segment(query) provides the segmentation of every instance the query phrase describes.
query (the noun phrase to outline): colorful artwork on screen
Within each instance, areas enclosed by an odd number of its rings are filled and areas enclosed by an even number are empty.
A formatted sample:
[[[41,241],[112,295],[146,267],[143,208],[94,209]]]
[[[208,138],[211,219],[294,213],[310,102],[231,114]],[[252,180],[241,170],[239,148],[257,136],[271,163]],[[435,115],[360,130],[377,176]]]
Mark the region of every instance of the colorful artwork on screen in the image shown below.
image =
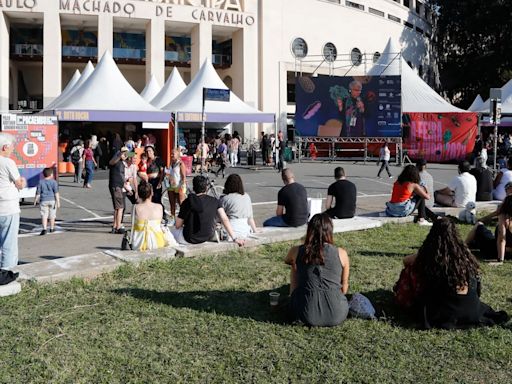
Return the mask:
[[[296,113],[295,117],[296,129],[301,136],[347,137],[401,137],[401,80],[399,76],[372,77],[368,76],[351,77],[325,76],[317,77],[297,77],[295,86],[296,98]]]

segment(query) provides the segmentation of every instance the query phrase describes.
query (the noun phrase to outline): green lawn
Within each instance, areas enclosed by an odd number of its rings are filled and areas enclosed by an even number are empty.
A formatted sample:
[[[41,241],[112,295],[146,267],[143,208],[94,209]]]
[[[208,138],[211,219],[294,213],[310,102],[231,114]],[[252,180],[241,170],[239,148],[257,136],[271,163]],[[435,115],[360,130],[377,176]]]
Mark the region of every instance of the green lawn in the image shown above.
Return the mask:
[[[30,284],[17,296],[0,299],[0,383],[230,383],[512,383],[512,325],[463,331],[421,331],[393,306],[391,289],[400,272],[402,257],[414,251],[421,243],[429,228],[412,225],[389,225],[373,230],[336,235],[336,244],[347,248],[352,264],[350,292],[361,292],[369,297],[382,315],[378,321],[349,319],[341,326],[330,329],[312,329],[284,324],[284,314],[270,311],[267,294],[272,290],[279,290],[283,296],[287,293],[289,270],[282,260],[291,243],[268,246],[220,256],[147,263],[140,267],[125,266],[115,272],[91,281],[76,280],[54,285]],[[483,265],[483,300],[495,308],[512,312],[512,262],[501,266]],[[470,226],[461,226],[461,231],[466,233]]]

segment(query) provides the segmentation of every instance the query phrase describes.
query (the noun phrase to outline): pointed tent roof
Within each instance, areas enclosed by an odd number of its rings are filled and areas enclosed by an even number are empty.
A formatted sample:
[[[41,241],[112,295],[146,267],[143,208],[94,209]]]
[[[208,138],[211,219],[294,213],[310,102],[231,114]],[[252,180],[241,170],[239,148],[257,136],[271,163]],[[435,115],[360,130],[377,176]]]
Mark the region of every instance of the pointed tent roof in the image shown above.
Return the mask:
[[[464,110],[453,106],[438,94],[426,83],[422,80],[400,55],[401,50],[397,43],[391,38],[390,38],[380,58],[367,74],[371,76],[388,75],[401,75],[402,103],[402,112],[467,112]]]
[[[59,96],[52,101],[46,108],[47,109],[52,109],[54,105],[58,105],[58,103],[64,99],[72,90],[73,88],[79,80],[81,76],[80,71],[76,69],[72,77],[64,89]]]
[[[140,94],[141,97],[145,100],[149,102],[151,100],[158,94],[161,88],[156,79],[154,75],[152,74],[149,81],[148,82],[145,87]]]
[[[161,109],[173,112],[178,112],[176,119],[179,121],[201,121],[203,88],[229,89],[222,81],[215,70],[210,60],[206,59],[201,68],[187,88],[182,92],[171,102]],[[205,106],[206,122],[217,123],[242,122],[274,122],[276,116],[272,113],[264,113],[246,104],[230,90],[230,98],[229,102],[214,101],[206,101]]]
[[[502,96],[501,109],[502,114],[512,114],[512,79],[511,79],[501,88],[502,92]],[[478,111],[484,113],[489,114],[490,108],[490,99],[487,99]]]
[[[181,76],[177,68],[175,66],[171,73],[166,82],[160,91],[150,102],[152,105],[158,108],[161,108],[173,101],[186,87],[186,85]]]
[[[468,109],[469,111],[473,111],[476,112],[480,110],[484,107],[484,102],[481,96],[478,94]]]
[[[60,120],[114,121],[132,121],[165,122],[171,121],[169,113],[163,113],[144,100],[132,87],[124,77],[114,61],[110,52],[106,51],[93,72],[86,81],[75,90],[61,103],[55,109]]]

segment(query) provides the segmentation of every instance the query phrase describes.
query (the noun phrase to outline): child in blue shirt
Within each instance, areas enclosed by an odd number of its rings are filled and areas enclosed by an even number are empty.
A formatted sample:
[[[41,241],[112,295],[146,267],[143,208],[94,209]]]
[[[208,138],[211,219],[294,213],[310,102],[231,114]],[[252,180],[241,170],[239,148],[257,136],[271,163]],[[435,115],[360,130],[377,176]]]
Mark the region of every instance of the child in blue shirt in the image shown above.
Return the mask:
[[[50,221],[50,232],[54,232],[55,228],[56,211],[60,206],[60,197],[57,183],[53,176],[53,168],[44,168],[43,173],[44,179],[41,180],[37,188],[34,204],[40,203],[40,210],[43,230],[41,231],[40,235],[46,235],[47,231],[47,226],[48,218]]]

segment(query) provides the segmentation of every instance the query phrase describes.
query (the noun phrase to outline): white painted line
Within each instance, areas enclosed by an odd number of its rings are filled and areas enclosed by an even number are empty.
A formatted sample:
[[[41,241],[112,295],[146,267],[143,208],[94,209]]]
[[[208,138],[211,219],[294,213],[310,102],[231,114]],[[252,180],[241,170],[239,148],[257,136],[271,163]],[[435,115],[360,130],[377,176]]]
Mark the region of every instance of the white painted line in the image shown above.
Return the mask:
[[[388,194],[380,194],[370,195],[358,196],[361,198],[366,198],[377,197],[381,197],[386,196],[391,197],[391,193],[386,193]]]
[[[368,196],[368,194],[361,192],[356,192],[362,196],[360,197]]]
[[[379,183],[390,187],[393,185],[382,181],[373,179],[371,178],[362,177],[360,178],[366,180],[371,181],[377,183]]]
[[[63,197],[61,197],[61,200],[65,201],[70,204],[89,213],[93,215],[94,217],[98,218],[101,217],[92,211],[80,205],[79,205],[72,201]]]
[[[267,201],[269,202],[264,202],[252,203],[253,206],[264,205],[277,204],[277,201]]]

